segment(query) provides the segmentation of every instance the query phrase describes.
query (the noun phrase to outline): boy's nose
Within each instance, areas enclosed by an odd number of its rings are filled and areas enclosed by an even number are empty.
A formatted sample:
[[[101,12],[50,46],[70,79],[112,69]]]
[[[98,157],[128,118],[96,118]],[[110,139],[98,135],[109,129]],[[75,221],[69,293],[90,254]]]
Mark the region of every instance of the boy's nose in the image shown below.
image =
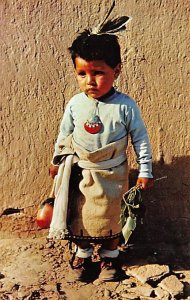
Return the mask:
[[[94,76],[89,75],[88,77],[87,75],[87,84],[90,85],[94,84],[95,82]]]

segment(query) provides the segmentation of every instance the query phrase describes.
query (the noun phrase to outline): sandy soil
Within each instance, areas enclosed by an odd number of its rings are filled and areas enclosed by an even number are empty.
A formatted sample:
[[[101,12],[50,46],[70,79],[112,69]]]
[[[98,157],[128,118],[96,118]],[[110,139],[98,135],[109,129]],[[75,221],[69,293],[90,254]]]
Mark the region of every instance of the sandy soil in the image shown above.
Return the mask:
[[[18,238],[12,239],[2,239],[0,242],[0,251],[1,255],[0,264],[0,299],[9,300],[26,299],[31,300],[35,299],[52,300],[60,299],[67,300],[76,300],[123,299],[153,299],[151,298],[142,298],[137,295],[132,298],[123,297],[126,289],[126,284],[137,284],[134,278],[129,278],[119,282],[105,283],[97,281],[90,283],[72,282],[69,270],[68,260],[70,256],[69,249],[65,241],[53,243],[48,242],[43,236],[37,238],[28,238],[22,239]],[[143,264],[158,261],[159,257],[155,257],[157,253],[150,251],[140,255],[135,250],[135,254],[131,251],[122,252],[123,257],[126,262],[126,266],[132,264]],[[187,267],[181,266],[179,260],[178,263],[174,266],[176,270],[180,270],[180,276],[183,277],[185,282],[190,282],[190,272]],[[171,250],[168,254],[164,251],[160,257],[162,263],[164,262],[162,258],[167,256],[167,259],[171,258]],[[188,299],[190,295],[190,285],[186,285],[186,289],[184,299]]]

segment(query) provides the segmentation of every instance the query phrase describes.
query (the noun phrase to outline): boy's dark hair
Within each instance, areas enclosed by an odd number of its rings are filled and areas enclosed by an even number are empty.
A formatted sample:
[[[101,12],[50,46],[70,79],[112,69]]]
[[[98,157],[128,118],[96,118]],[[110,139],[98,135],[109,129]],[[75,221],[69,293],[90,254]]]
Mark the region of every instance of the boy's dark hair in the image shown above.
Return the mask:
[[[101,60],[105,61],[107,65],[108,65],[112,68],[115,68],[121,61],[120,45],[119,45],[117,36],[108,34],[102,34],[98,35],[96,34],[92,34],[87,30],[83,32],[73,41],[72,46],[68,48],[71,55],[72,60],[75,67],[75,59],[76,57],[80,57],[86,61]]]

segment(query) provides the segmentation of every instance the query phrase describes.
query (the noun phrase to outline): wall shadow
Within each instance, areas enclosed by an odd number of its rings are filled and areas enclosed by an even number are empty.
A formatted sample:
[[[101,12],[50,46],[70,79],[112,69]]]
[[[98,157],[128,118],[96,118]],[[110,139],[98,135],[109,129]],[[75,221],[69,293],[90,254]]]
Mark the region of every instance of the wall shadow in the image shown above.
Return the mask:
[[[169,258],[176,257],[176,252],[185,255],[189,260],[190,256],[190,250],[188,251],[186,245],[190,244],[190,156],[174,158],[171,164],[166,164],[162,161],[153,163],[153,171],[155,179],[160,177],[167,176],[167,179],[156,181],[153,188],[142,192],[143,203],[145,204],[146,209],[142,225],[138,219],[137,226],[130,239],[129,244],[133,245],[137,248],[140,247],[142,251],[143,245],[148,245],[150,247],[145,246],[145,251],[156,252],[156,249],[161,248],[162,250],[171,248],[167,256],[165,252],[165,258]],[[135,185],[137,175],[137,171],[131,169],[129,179],[130,187]]]

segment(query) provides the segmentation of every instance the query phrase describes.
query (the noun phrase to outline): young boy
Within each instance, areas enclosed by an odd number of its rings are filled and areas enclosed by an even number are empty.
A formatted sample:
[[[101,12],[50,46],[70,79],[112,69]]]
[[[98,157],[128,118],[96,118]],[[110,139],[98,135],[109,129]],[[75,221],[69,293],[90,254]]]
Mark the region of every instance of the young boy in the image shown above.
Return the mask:
[[[145,189],[152,185],[152,174],[151,151],[148,136],[137,105],[130,97],[116,90],[113,86],[121,70],[121,62],[120,47],[116,36],[109,34],[92,34],[87,30],[77,37],[69,49],[74,65],[77,79],[81,92],[73,97],[68,103],[61,123],[60,130],[55,146],[55,151],[53,157],[53,163],[50,168],[50,175],[54,178],[57,173],[56,201],[54,209],[53,220],[50,227],[50,237],[56,237],[56,229],[63,232],[65,228],[56,222],[61,210],[57,200],[63,192],[62,198],[67,197],[63,195],[68,187],[63,188],[64,182],[63,177],[70,181],[70,190],[74,191],[74,202],[70,203],[71,193],[68,193],[68,206],[73,218],[67,222],[68,229],[61,238],[69,238],[74,241],[77,246],[75,258],[72,263],[73,273],[76,280],[88,281],[92,272],[92,265],[91,256],[93,252],[92,243],[101,243],[100,255],[101,259],[99,278],[104,281],[110,281],[118,279],[120,274],[117,260],[119,253],[118,248],[119,238],[121,234],[120,211],[122,195],[128,190],[128,169],[126,152],[129,134],[131,137],[139,166],[139,176],[136,183]],[[71,165],[77,166],[74,170],[81,170],[80,176],[72,169]],[[75,184],[71,183],[74,175]],[[78,179],[78,189],[75,185]],[[70,163],[68,157],[72,157]]]

